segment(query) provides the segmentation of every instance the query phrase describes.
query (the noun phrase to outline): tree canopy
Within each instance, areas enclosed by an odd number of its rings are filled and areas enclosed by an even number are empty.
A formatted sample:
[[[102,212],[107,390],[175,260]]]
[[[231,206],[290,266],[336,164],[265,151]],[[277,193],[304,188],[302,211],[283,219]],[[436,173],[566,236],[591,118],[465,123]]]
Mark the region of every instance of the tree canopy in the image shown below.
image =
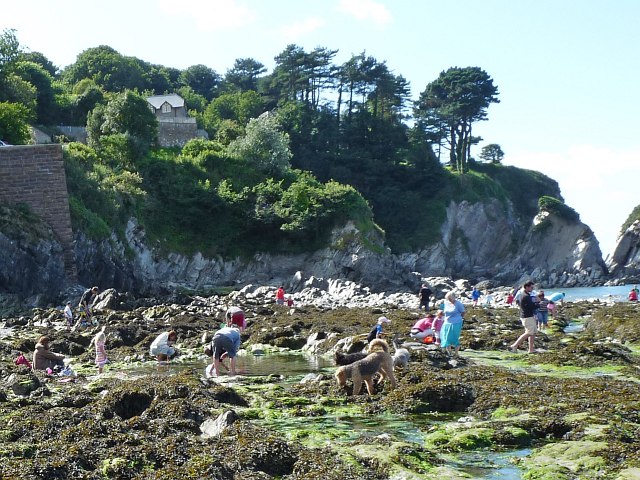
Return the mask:
[[[500,103],[497,97],[498,91],[491,78],[485,71],[478,67],[454,67],[440,73],[436,80],[428,84],[425,90],[421,93],[414,110],[414,114],[421,127],[431,134],[438,132],[444,133],[443,127],[447,127],[446,137],[450,154],[450,164],[463,174],[467,169],[467,162],[470,157],[470,149],[473,140],[472,133],[472,126],[474,122],[486,120],[487,116],[487,109],[491,103]]]

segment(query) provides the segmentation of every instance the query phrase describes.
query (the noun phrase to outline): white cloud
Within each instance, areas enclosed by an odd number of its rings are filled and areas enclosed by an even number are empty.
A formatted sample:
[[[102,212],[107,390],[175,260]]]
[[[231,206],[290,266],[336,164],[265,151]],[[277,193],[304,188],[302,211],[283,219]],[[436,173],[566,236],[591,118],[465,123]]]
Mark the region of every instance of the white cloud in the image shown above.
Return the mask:
[[[521,152],[505,158],[505,163],[523,168],[539,171],[558,181],[564,201],[579,213],[582,221],[591,227],[599,241],[604,257],[613,251],[620,228],[634,207],[640,204],[640,196],[638,192],[637,183],[640,176],[640,150],[616,150],[608,148],[600,148],[589,145],[581,145],[572,147],[561,153],[533,152]]]
[[[310,17],[305,19],[283,27],[280,30],[280,34],[283,36],[287,43],[295,43],[296,40],[303,36],[313,32],[325,26],[326,22],[322,18],[314,17]]]
[[[361,21],[371,21],[378,26],[384,26],[392,22],[392,17],[390,12],[383,3],[372,0],[340,0],[338,8],[341,12],[345,13]]]
[[[170,0],[159,0],[159,8],[167,15],[178,15],[191,18],[195,23],[198,30],[207,32],[217,30],[228,30],[244,26],[253,23],[256,19],[256,13],[244,5],[235,0],[182,0],[178,1]]]

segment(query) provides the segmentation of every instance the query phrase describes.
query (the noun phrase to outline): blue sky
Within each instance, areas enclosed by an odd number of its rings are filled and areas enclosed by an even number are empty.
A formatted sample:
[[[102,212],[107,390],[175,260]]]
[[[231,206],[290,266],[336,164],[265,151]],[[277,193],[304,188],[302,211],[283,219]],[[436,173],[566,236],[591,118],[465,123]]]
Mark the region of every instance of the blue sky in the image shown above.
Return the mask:
[[[474,133],[489,143],[499,143],[505,153],[505,164],[538,170],[558,180],[565,200],[595,232],[605,256],[613,250],[620,226],[640,200],[637,187],[640,171],[640,137],[637,133],[640,102],[636,89],[640,72],[640,29],[636,28],[640,13],[640,2],[633,0],[315,0],[146,0],[101,2],[73,0],[26,0],[5,3],[0,18],[0,29],[14,28],[21,45],[43,53],[60,68],[74,62],[80,51],[105,44],[126,55],[180,69],[203,63],[223,75],[237,58],[252,57],[272,69],[274,57],[292,42],[309,50],[319,46],[338,50],[336,64],[363,50],[409,80],[414,98],[447,67],[480,66],[492,77],[499,90],[500,103],[489,107],[489,119],[474,126]]]

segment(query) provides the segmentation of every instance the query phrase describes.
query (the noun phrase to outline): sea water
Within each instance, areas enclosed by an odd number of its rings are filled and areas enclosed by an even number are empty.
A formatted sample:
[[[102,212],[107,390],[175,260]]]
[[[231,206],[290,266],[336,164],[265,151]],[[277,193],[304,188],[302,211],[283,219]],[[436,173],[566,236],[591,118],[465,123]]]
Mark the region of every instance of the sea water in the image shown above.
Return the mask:
[[[635,285],[624,285],[622,286],[609,286],[587,287],[564,288],[562,287],[555,289],[549,288],[545,288],[545,297],[550,298],[554,293],[559,292],[565,293],[564,301],[597,300],[605,302],[618,302],[627,301],[627,297],[629,292]]]

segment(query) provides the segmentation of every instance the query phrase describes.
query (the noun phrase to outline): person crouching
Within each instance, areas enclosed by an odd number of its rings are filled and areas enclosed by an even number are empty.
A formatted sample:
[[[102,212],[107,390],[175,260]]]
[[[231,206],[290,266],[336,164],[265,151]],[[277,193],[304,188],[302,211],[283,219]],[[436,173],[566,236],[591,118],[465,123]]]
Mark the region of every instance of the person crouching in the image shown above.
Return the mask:
[[[228,369],[230,375],[236,375],[236,357],[241,345],[240,331],[237,327],[226,326],[217,331],[212,339],[210,348],[212,359],[212,363],[208,373],[212,376],[218,376],[220,372],[221,367],[227,368],[223,361],[227,356],[230,360],[230,366]]]
[[[177,353],[173,345],[177,339],[177,333],[173,330],[161,333],[153,342],[150,347],[150,354],[156,357],[159,362],[167,361]]]

